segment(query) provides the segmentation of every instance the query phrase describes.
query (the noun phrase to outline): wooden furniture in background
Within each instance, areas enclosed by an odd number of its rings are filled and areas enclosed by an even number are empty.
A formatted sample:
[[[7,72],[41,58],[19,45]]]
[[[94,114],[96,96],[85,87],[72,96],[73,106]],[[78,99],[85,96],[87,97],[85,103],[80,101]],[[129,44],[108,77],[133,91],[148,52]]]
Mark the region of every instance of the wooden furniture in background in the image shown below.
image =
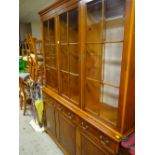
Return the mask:
[[[61,0],[39,12],[42,21],[43,33],[43,38],[45,65],[45,76],[46,82],[43,90],[44,98],[46,121],[45,126],[47,131],[56,141],[63,151],[70,155],[98,155],[117,154],[119,149],[121,138],[130,134],[134,129],[134,75],[135,77],[134,60],[134,0]]]
[[[25,42],[27,43],[28,51],[27,49],[28,54],[26,55],[28,55],[27,59],[29,64],[29,70],[32,71],[32,68],[30,68],[31,67],[33,67],[34,72],[33,79],[33,80],[37,81],[37,80],[41,81],[42,85],[43,83],[44,68],[43,61],[44,63],[43,58],[43,44],[41,40],[37,40],[37,39],[33,37],[29,34],[27,37]],[[31,64],[32,62],[33,64],[33,65]]]

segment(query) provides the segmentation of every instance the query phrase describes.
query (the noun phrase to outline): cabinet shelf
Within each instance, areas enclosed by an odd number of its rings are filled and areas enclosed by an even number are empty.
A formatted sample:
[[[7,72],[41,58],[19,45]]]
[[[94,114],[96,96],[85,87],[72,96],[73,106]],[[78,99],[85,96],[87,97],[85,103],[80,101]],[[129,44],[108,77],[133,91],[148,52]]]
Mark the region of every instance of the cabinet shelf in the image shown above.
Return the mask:
[[[91,81],[99,83],[105,85],[116,88],[119,88],[119,86],[109,83],[98,80],[88,77],[86,77],[86,79]]]
[[[124,17],[120,15],[121,16],[117,16],[106,18],[104,18],[105,22],[109,22],[119,20],[124,20]]]
[[[67,71],[63,70],[60,70],[61,72],[75,76],[79,76],[79,74]]]
[[[56,68],[48,65],[46,65],[47,70],[48,69],[57,70]]]

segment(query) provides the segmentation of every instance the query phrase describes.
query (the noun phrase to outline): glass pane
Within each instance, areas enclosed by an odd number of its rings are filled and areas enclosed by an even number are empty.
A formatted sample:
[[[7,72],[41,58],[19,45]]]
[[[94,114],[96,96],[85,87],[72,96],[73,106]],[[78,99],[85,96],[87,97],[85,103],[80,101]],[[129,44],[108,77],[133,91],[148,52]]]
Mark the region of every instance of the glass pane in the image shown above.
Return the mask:
[[[79,76],[75,76],[70,74],[70,98],[74,101],[78,103],[79,103],[79,88],[80,90],[79,81]]]
[[[68,88],[69,84],[69,74],[61,72],[61,93],[67,96],[69,95],[69,86]]]
[[[55,45],[45,45],[45,57],[49,57],[54,56],[55,58],[56,54],[56,50]]]
[[[78,41],[78,8],[75,9],[70,11],[69,10],[68,16],[69,14],[69,27],[68,25],[69,29],[69,42],[72,43],[77,43]]]
[[[47,69],[46,67],[46,84],[55,89],[57,89],[57,71],[53,69]]]
[[[86,80],[85,95],[85,109],[88,110],[93,113],[97,113],[99,112],[100,102],[100,83],[89,80]]]
[[[67,71],[69,70],[69,61],[68,63],[69,60],[68,49],[67,45],[61,45],[60,48],[60,60],[61,66],[60,66],[62,70]]]
[[[119,41],[123,40],[124,36],[124,20],[121,19],[121,18],[117,18],[119,19],[111,20],[107,21],[106,24],[106,31],[105,29],[106,33],[106,41]]]
[[[105,29],[106,37],[106,41],[108,41],[117,40],[115,41],[123,40],[124,34],[124,16],[125,4],[125,0],[105,0],[104,3],[104,15],[105,23],[106,31]]]
[[[44,21],[43,24],[43,28],[44,42],[47,43],[48,43],[49,39],[48,41],[49,38],[48,33],[48,21]]]
[[[116,124],[117,120],[117,112],[118,104],[119,90],[118,88],[114,88],[109,86],[104,85],[103,87],[102,85],[102,102],[100,112],[100,116],[103,117],[113,123]]]
[[[97,45],[93,44],[95,45],[87,45],[86,58],[86,76],[92,78],[97,79],[97,80],[101,79],[101,63],[102,59],[101,61],[102,55],[102,46],[101,44]]]
[[[104,0],[104,10],[105,18],[112,18],[120,16],[124,16],[125,6],[125,0]]]
[[[79,45],[69,45],[70,59],[70,72],[75,73],[79,73],[79,56],[78,51],[79,53],[78,46]]]
[[[118,103],[119,89],[117,88],[112,87],[104,85],[106,86],[104,86],[103,95],[103,103],[105,103],[109,105],[110,106],[117,108],[118,107]]]
[[[67,13],[65,13],[59,16],[60,26],[60,43],[67,43]]]
[[[102,26],[101,28],[102,24],[102,0],[95,0],[93,1],[92,1],[88,3],[87,2],[86,8],[87,6],[87,30],[86,32],[87,42],[101,42],[102,40]]]
[[[52,67],[56,68],[56,57],[45,57],[46,66],[51,67]]]
[[[118,86],[120,85],[120,78],[121,68],[122,54],[123,44],[121,43],[117,44],[106,44],[105,47],[105,57],[103,61],[104,62],[103,66],[104,64],[104,72],[102,77],[104,82],[110,83],[115,85]]]
[[[55,31],[54,18],[53,18],[49,20],[49,33],[50,43],[55,44]]]

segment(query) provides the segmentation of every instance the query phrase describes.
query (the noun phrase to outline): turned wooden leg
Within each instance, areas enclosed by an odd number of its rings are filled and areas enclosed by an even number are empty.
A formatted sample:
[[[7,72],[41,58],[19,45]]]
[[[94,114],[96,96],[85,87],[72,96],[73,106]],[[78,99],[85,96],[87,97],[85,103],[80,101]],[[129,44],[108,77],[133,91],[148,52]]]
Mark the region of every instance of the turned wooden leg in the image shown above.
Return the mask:
[[[23,97],[24,96],[20,95],[20,110],[22,110],[23,102]]]
[[[23,104],[24,102],[24,110],[23,115],[25,115],[26,111],[26,100],[25,98]]]

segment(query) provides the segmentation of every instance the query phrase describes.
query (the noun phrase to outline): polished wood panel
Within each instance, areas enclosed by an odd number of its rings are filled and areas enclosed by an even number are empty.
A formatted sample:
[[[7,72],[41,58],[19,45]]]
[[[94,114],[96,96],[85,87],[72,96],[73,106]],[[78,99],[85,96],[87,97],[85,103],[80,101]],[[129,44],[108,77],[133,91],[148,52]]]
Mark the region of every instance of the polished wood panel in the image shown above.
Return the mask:
[[[96,139],[95,134],[96,134],[96,130],[92,135],[91,131],[91,127],[88,127],[90,126],[83,123],[85,122],[82,122],[81,126],[78,133],[79,134],[78,137],[79,149],[77,154],[82,155],[113,155],[115,154],[113,150],[112,152],[106,145],[108,145],[105,143],[109,143],[111,142],[107,139],[103,139],[106,138],[101,135]],[[97,140],[98,139],[100,140]]]
[[[65,149],[68,153],[70,155],[75,155],[76,153],[76,125],[71,121],[66,116],[60,112],[58,112],[59,129],[59,131],[58,135],[59,135],[58,139],[60,143]],[[62,108],[61,110],[63,110]]]
[[[50,99],[45,99],[44,103],[45,111],[46,118],[49,118],[47,119],[46,120],[45,127],[48,131],[49,132],[56,137],[56,129],[55,114],[55,110],[53,101]]]

